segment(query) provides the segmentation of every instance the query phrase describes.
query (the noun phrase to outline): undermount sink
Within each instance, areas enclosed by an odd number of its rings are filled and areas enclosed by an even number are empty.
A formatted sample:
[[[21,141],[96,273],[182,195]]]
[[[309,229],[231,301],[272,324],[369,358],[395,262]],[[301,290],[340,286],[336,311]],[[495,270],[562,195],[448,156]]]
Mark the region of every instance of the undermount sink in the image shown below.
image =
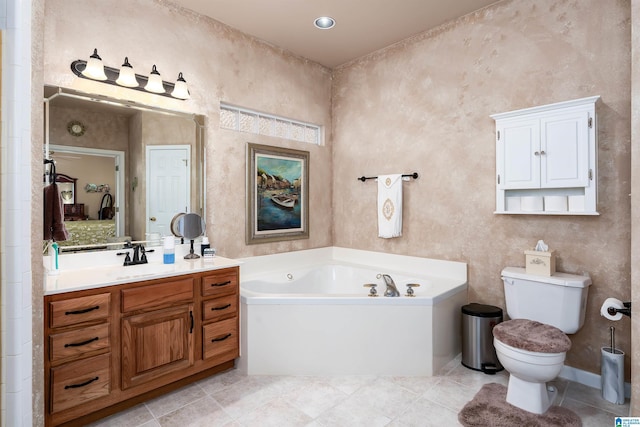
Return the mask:
[[[175,264],[147,263],[149,264],[144,264],[124,266],[122,268],[118,269],[116,274],[119,278],[136,277],[150,275],[158,275],[165,274],[171,272],[175,270]]]

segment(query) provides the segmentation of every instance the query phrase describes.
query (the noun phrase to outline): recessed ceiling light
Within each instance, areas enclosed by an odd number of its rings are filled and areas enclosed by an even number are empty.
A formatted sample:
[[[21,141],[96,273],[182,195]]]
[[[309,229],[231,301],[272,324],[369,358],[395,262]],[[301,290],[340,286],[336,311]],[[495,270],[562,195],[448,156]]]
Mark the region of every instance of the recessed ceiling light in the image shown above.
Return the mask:
[[[314,24],[317,28],[322,29],[329,29],[334,27],[335,25],[335,20],[332,18],[327,16],[323,16],[316,19],[315,18]]]

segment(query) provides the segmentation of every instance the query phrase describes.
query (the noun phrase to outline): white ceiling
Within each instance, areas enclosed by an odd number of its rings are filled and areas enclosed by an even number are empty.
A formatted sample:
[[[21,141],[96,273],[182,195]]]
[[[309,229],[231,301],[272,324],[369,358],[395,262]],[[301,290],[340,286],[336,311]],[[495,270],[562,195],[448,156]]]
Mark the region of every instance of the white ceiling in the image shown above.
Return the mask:
[[[495,0],[169,0],[178,5],[215,19],[241,31],[331,68],[398,42],[408,37],[425,31],[499,1]],[[330,30],[320,30],[314,27],[313,22],[318,16],[330,16],[336,20],[336,26]]]

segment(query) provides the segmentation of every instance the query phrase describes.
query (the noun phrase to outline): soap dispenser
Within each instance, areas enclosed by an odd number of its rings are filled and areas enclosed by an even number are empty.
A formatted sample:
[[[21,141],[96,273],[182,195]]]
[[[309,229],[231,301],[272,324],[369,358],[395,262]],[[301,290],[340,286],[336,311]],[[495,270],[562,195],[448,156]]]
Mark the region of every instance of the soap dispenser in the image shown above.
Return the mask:
[[[164,236],[163,253],[163,260],[164,264],[175,264],[175,240],[173,236]]]

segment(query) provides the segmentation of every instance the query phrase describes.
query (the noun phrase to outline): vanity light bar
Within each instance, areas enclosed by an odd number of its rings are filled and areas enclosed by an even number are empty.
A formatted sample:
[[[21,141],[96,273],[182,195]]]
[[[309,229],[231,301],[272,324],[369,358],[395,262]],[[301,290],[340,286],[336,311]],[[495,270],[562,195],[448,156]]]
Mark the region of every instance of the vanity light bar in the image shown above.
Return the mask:
[[[161,80],[160,81],[165,92],[156,91],[152,91],[145,89],[149,80],[145,75],[134,74],[136,79],[139,83],[138,87],[120,85],[117,81],[120,74],[120,70],[112,67],[104,66],[104,72],[106,76],[106,80],[97,80],[84,75],[83,72],[87,66],[87,61],[79,59],[71,62],[71,70],[78,77],[110,84],[121,87],[125,87],[136,90],[148,93],[152,93],[171,98],[185,100],[189,98],[189,93],[186,87],[186,83],[180,72],[177,84]],[[175,89],[177,85],[179,90],[177,95]]]

